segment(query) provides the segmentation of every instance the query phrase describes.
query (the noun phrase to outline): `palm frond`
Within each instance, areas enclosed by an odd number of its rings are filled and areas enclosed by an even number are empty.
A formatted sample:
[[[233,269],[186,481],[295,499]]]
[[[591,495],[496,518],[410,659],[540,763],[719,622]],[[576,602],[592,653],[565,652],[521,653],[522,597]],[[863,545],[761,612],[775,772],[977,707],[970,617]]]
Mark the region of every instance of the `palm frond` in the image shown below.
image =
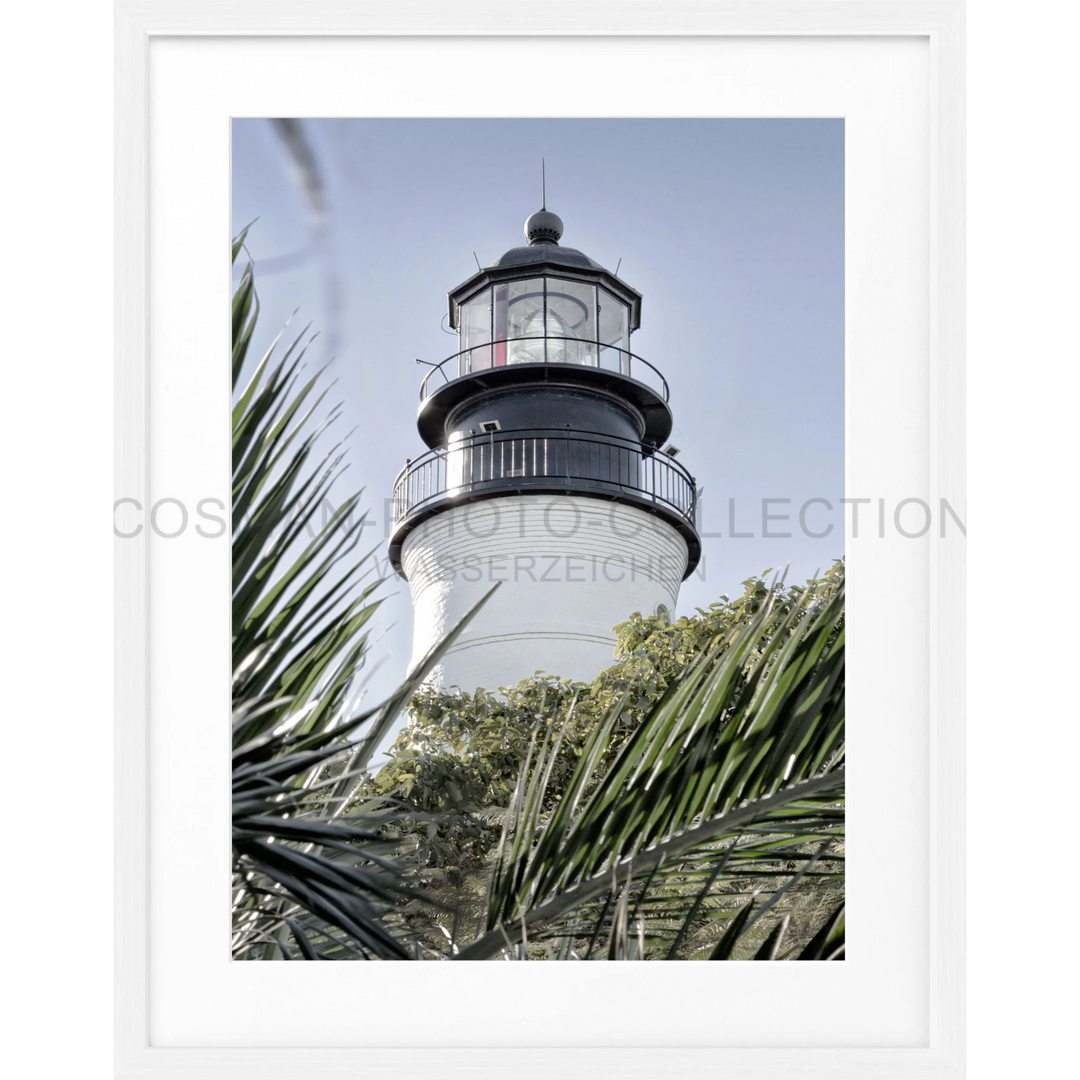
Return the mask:
[[[817,875],[814,867],[841,835],[844,784],[843,731],[844,596],[842,587],[828,604],[816,605],[810,596],[790,611],[778,629],[766,632],[772,606],[767,601],[749,626],[715,645],[650,711],[597,785],[593,772],[609,744],[618,716],[617,705],[595,730],[560,801],[547,820],[540,820],[549,762],[558,748],[548,739],[523,772],[491,879],[486,932],[459,953],[460,959],[485,959],[525,940],[563,934],[569,922],[594,940],[619,933],[619,905],[636,884],[639,917],[649,916],[653,934],[680,948],[717,887],[760,876],[779,859],[793,866],[772,891],[775,901],[754,901],[763,914],[790,889],[837,875],[832,861]],[[753,923],[741,902],[731,916],[745,920],[737,938]],[[821,849],[811,862],[807,844]]]
[[[233,803],[233,955],[238,958],[333,959],[409,959],[415,953],[395,913],[417,893],[408,879],[409,849],[387,838],[387,826],[401,818],[401,810],[386,798],[355,798],[370,757],[405,708],[413,692],[471,618],[471,612],[384,704],[365,711],[357,711],[357,677],[367,656],[369,624],[380,603],[371,553],[357,550],[364,523],[357,515],[359,495],[350,495],[328,514],[329,496],[344,467],[341,442],[320,450],[327,429],[340,418],[336,407],[319,420],[327,391],[319,386],[323,370],[303,380],[306,329],[277,357],[280,334],[258,361],[243,391],[237,391],[259,312],[252,265],[245,266],[233,302]],[[233,261],[242,250],[246,230],[233,243]]]

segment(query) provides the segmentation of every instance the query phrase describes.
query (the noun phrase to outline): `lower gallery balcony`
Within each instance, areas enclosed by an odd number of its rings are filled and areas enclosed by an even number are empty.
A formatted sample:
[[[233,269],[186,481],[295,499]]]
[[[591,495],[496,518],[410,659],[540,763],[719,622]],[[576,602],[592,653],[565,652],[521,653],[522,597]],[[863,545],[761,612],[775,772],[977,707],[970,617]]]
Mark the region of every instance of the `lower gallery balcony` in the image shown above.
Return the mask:
[[[447,508],[482,499],[520,495],[582,496],[624,502],[660,516],[677,529],[687,542],[690,557],[686,573],[694,571],[701,550],[696,525],[696,487],[692,475],[672,457],[642,443],[603,434],[566,429],[530,429],[476,433],[453,439],[448,447],[433,450],[407,463],[395,481],[393,501],[393,530],[389,556],[399,571],[403,539],[418,523]]]

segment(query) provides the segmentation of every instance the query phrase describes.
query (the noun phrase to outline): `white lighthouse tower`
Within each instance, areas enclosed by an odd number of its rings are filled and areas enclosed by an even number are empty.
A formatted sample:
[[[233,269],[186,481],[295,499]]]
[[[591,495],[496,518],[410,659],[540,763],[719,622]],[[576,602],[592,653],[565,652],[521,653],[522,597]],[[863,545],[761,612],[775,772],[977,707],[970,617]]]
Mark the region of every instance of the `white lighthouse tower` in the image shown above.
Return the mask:
[[[630,351],[630,335],[640,325],[641,295],[580,251],[560,246],[564,223],[545,208],[525,223],[527,246],[514,248],[449,293],[449,321],[459,336],[459,351],[430,371],[421,385],[418,430],[430,451],[406,464],[395,482],[390,561],[410,585],[415,615],[413,662],[417,662],[496,581],[503,583],[446,655],[433,677],[445,688],[506,687],[538,671],[588,681],[613,662],[614,626],[636,611],[649,614],[674,608],[680,584],[700,560],[695,479],[663,449],[673,427],[667,382],[656,368]]]

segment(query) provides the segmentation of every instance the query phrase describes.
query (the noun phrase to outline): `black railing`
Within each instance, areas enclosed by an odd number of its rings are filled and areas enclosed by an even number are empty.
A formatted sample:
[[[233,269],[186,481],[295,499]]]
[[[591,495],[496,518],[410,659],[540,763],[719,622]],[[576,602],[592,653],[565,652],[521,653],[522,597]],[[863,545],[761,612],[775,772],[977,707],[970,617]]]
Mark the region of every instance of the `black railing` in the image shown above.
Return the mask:
[[[632,496],[635,501],[648,502],[665,509],[694,527],[696,514],[696,490],[694,478],[670,456],[657,450],[646,454],[639,442],[601,434],[560,429],[525,429],[472,435],[406,463],[394,483],[393,518],[395,527],[410,516],[442,498],[506,489],[521,490],[536,486],[550,491],[554,487]]]
[[[420,399],[425,400],[445,383],[484,371],[525,363],[541,363],[591,367],[618,373],[643,383],[662,396],[666,403],[669,399],[669,389],[665,378],[652,364],[627,350],[600,342],[571,337],[547,336],[511,338],[464,349],[431,368],[420,386]]]

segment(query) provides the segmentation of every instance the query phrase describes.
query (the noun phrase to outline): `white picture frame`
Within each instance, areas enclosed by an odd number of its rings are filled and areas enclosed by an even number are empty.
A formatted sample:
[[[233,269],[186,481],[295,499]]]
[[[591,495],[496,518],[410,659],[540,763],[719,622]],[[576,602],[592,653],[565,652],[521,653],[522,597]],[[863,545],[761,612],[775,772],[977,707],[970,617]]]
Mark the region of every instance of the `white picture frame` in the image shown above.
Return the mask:
[[[205,36],[361,37],[593,35],[676,36],[786,37],[922,37],[930,48],[929,441],[929,494],[960,507],[964,488],[964,429],[963,4],[950,2],[849,2],[555,3],[255,3],[227,0],[212,6],[170,1],[116,4],[116,495],[150,505],[149,272],[149,55],[154,38]],[[420,1076],[638,1076],[711,1074],[777,1080],[781,1077],[958,1077],[963,1075],[963,641],[964,547],[959,541],[932,547],[927,599],[930,606],[928,791],[931,806],[928,871],[930,976],[927,1041],[920,1046],[586,1046],[539,1048],[523,1045],[417,1048],[157,1047],[150,1036],[148,719],[150,708],[149,531],[116,543],[116,703],[117,827],[116,1043],[117,1075],[130,1078],[304,1076],[321,1080],[401,1069]]]

